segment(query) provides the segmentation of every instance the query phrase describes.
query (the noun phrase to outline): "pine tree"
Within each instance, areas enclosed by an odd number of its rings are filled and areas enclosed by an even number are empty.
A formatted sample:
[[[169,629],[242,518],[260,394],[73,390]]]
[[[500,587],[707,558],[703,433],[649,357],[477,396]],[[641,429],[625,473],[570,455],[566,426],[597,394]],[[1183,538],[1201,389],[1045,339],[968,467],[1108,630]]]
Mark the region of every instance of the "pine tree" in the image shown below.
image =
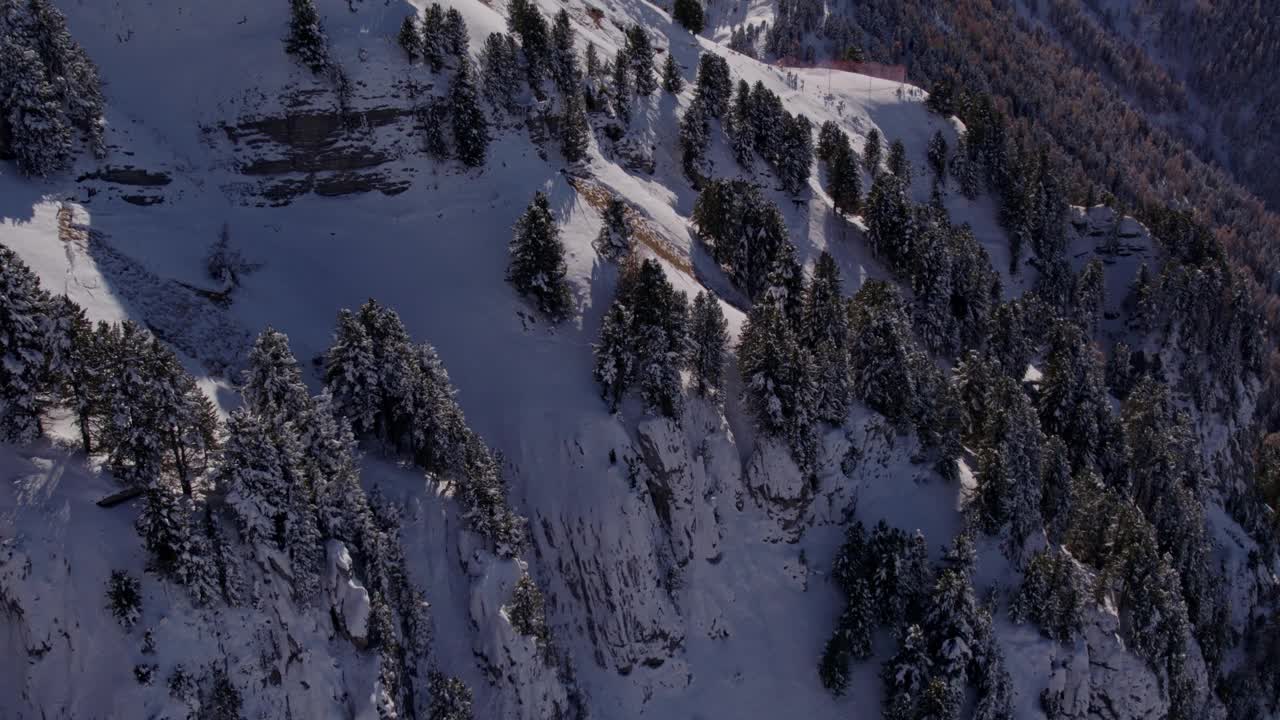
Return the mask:
[[[566,160],[572,163],[578,162],[584,158],[589,147],[590,135],[590,128],[583,104],[583,99],[579,92],[573,90],[563,96],[564,113],[562,118],[561,135],[561,150]]]
[[[449,110],[446,104],[438,99],[432,99],[422,111],[422,119],[424,126],[424,133],[423,146],[426,153],[432,158],[438,161],[447,160],[451,155],[448,142],[449,116]]]
[[[626,205],[620,197],[612,195],[604,212],[604,221],[596,242],[597,249],[607,257],[615,259],[624,258],[630,253],[632,232],[627,215]]]
[[[931,665],[925,634],[918,625],[910,625],[901,631],[897,653],[884,665],[881,675],[884,687],[883,716],[886,720],[911,720],[915,718],[914,708],[917,701],[922,696],[929,681]]]
[[[735,159],[742,168],[750,170],[753,164],[755,140],[751,114],[752,109],[750,85],[744,80],[740,80],[737,86],[737,91],[733,98],[727,129]]]
[[[44,177],[67,167],[72,159],[72,136],[54,85],[47,79],[48,71],[36,50],[19,43],[14,38],[5,37],[0,42],[0,61],[6,68],[5,77],[0,80],[0,105],[6,108],[6,122],[11,136],[10,141],[20,170],[26,175]]]
[[[616,412],[632,374],[635,361],[632,352],[630,333],[633,322],[633,315],[625,305],[615,299],[602,323],[599,341],[594,347],[595,361],[593,377],[601,386],[602,397],[609,405],[611,412]]]
[[[87,454],[93,450],[92,434],[96,416],[100,414],[107,362],[97,335],[92,324],[88,322],[83,309],[64,295],[53,299],[50,311],[53,329],[48,338],[55,346],[50,352],[50,369],[57,396],[74,413],[76,428],[80,435],[82,450]]]
[[[15,253],[6,247],[0,245],[0,440],[24,444],[35,440],[42,433],[41,418],[44,404],[43,395],[50,381],[47,372],[50,346],[46,334],[51,324],[51,301],[39,284],[38,278]]]
[[[929,649],[935,671],[947,681],[961,685],[967,682],[978,645],[976,630],[978,626],[978,608],[968,574],[961,567],[948,567],[941,572],[934,587],[924,622],[925,636],[929,641]]]
[[[884,173],[876,176],[866,200],[864,215],[868,228],[867,237],[873,251],[877,256],[885,258],[891,266],[898,266],[913,255],[912,250],[913,241],[917,231],[912,205],[907,193],[907,189],[901,178],[891,173]]]
[[[695,187],[702,184],[708,173],[706,154],[710,139],[710,128],[706,104],[696,97],[680,120],[679,142],[682,153],[682,165],[685,175]]]
[[[378,379],[378,372],[372,341],[366,329],[349,310],[344,309],[339,314],[334,336],[334,341],[325,358],[325,384],[332,394],[336,405],[349,420],[356,433],[369,433],[375,430],[375,420],[382,403],[382,399]]]
[[[815,265],[813,277],[805,290],[802,329],[802,340],[814,355],[817,373],[815,377],[815,412],[820,419],[835,424],[843,423],[847,416],[849,396],[849,370],[847,349],[848,322],[842,297],[840,272],[833,258],[823,251]]]
[[[717,54],[708,52],[700,56],[696,80],[695,97],[703,99],[710,117],[720,118],[727,112],[733,90],[733,86],[727,61]]]
[[[921,416],[925,402],[924,381],[919,370],[923,360],[911,340],[909,323],[900,297],[894,287],[878,280],[863,284],[848,306],[849,320],[851,383],[854,396],[899,425]]]
[[[766,199],[758,186],[742,180],[713,180],[704,185],[694,206],[693,219],[704,242],[709,241],[712,256],[720,266],[725,267],[733,283],[753,301],[758,301],[770,286],[769,273],[774,269],[776,256],[790,243],[785,222],[776,205]]]
[[[896,140],[891,144],[887,163],[889,170],[900,179],[905,187],[910,187],[912,172],[910,161],[907,159],[905,148],[901,140]]]
[[[490,34],[486,39],[479,58],[481,83],[486,97],[495,109],[504,111],[513,116],[519,111],[520,79],[516,44],[510,35],[495,32]]]
[[[448,676],[432,671],[429,682],[431,701],[427,717],[431,720],[473,720],[472,691],[458,678]]]
[[[625,54],[625,49],[621,49],[615,56],[612,66],[612,74],[610,90],[614,114],[624,126],[630,123],[632,86],[629,61]]]
[[[162,575],[176,580],[185,585],[190,578],[187,574],[193,549],[190,517],[192,506],[164,479],[156,478],[145,488],[143,504],[135,524],[137,530],[150,557],[149,568]]]
[[[648,34],[641,25],[633,25],[627,31],[626,35],[625,54],[629,62],[633,85],[636,93],[643,97],[647,97],[657,90],[658,86],[654,65],[654,50]]]
[[[585,59],[584,59],[586,75],[588,79],[595,80],[599,79],[601,72],[601,66],[598,55],[598,52],[594,43],[589,41],[585,53]]]
[[[863,166],[866,171],[872,176],[873,180],[878,177],[881,157],[881,136],[879,130],[873,127],[867,134],[862,153]]]
[[[786,114],[783,129],[783,142],[777,164],[777,171],[784,190],[793,195],[799,194],[805,186],[812,171],[813,153],[811,124],[807,117],[801,115],[791,116]]]
[[[424,60],[430,67],[433,72],[440,72],[443,68],[446,48],[445,31],[445,11],[439,3],[434,3],[425,10],[421,30],[421,47]]]
[[[793,451],[799,450],[808,438],[813,419],[813,360],[800,344],[792,325],[779,306],[773,303],[758,303],[752,310],[742,331],[738,352],[739,372],[742,378],[746,403],[762,430],[791,442]],[[805,458],[797,457],[803,467]]]
[[[635,323],[632,333],[635,363],[633,368],[641,396],[647,407],[667,417],[677,419],[681,416],[682,387],[681,374],[688,346],[688,305],[684,293],[674,290],[657,260],[646,259],[620,283],[619,295],[633,310]]]
[[[526,211],[514,227],[514,235],[509,247],[510,259],[507,278],[521,295],[531,296],[538,308],[554,321],[562,320],[570,313],[572,301],[567,280],[563,246],[545,194],[538,190]]]
[[[833,152],[828,171],[828,191],[832,198],[835,211],[841,214],[853,214],[861,209],[861,171],[858,166],[856,156],[846,143],[837,146]]]
[[[1100,260],[1094,257],[1083,269],[1075,282],[1073,306],[1076,310],[1076,322],[1089,333],[1096,335],[1105,303],[1104,269]]]
[[[691,33],[697,36],[702,30],[705,22],[703,9],[699,0],[675,0],[672,13],[673,19]]]
[[[928,146],[927,157],[936,182],[940,184],[945,181],[947,167],[948,147],[945,139],[939,129],[932,137]]]
[[[305,412],[309,403],[309,395],[302,379],[301,371],[288,345],[288,336],[268,326],[258,337],[250,354],[242,388],[246,407],[256,414],[280,422],[301,417]]]
[[[703,290],[694,298],[690,323],[690,342],[688,363],[692,372],[695,388],[703,397],[715,397],[723,390],[723,372],[728,341],[727,324],[717,298]]]
[[[289,494],[284,482],[287,464],[301,459],[283,455],[267,424],[260,418],[242,408],[232,413],[226,425],[226,439],[217,473],[217,482],[227,495],[227,502],[234,511],[243,536],[249,543],[280,545],[284,539]]]
[[[574,43],[574,33],[567,10],[561,9],[555,17],[551,33],[551,69],[554,82],[562,94],[577,94],[580,80],[580,75]]]
[[[291,16],[289,37],[286,42],[286,50],[289,54],[296,55],[300,61],[314,72],[319,72],[329,65],[327,42],[313,0],[290,0]]]
[[[397,37],[397,41],[411,63],[422,53],[422,42],[415,15],[406,16]]]
[[[834,120],[825,120],[819,128],[816,151],[817,159],[823,162],[831,163],[835,153],[842,145],[848,148],[848,138]]]
[[[47,72],[46,79],[54,88],[59,106],[68,124],[81,131],[94,155],[100,158],[105,155],[103,112],[104,103],[98,69],[80,45],[75,42],[68,30],[65,17],[49,0],[29,0],[28,7],[31,22],[28,31],[33,44]]]
[[[664,61],[662,73],[662,86],[665,91],[672,94],[678,94],[683,90],[684,82],[680,69],[675,60],[673,53],[668,52]]]
[[[469,53],[469,40],[467,27],[461,14],[455,7],[451,7],[446,11],[442,30],[443,46],[445,51],[460,61],[468,59]]]
[[[535,4],[527,0],[513,0],[508,7],[508,31],[519,38],[525,57],[527,77],[530,87],[537,96],[541,97],[541,83],[550,70],[549,66],[552,62],[552,42],[550,32],[545,18]]]
[[[508,603],[505,607],[511,626],[521,635],[533,637],[544,644],[550,636],[545,613],[545,601],[541,591],[531,577],[526,572],[517,582]]]
[[[469,58],[460,57],[459,66],[450,87],[449,98],[451,121],[458,159],[467,167],[479,167],[484,165],[490,136],[487,119],[480,105],[473,79]]]

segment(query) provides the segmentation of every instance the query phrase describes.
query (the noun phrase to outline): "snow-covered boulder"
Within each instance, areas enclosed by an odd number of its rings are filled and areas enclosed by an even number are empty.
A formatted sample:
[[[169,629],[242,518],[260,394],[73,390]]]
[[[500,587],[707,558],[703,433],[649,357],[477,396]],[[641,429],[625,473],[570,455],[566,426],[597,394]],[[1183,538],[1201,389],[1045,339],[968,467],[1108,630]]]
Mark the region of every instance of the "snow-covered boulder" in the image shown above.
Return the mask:
[[[328,562],[328,586],[329,597],[334,616],[342,620],[342,630],[357,648],[366,648],[368,641],[368,621],[370,614],[370,598],[368,592],[359,582],[353,572],[352,559],[345,544],[337,540],[329,540],[326,547]]]

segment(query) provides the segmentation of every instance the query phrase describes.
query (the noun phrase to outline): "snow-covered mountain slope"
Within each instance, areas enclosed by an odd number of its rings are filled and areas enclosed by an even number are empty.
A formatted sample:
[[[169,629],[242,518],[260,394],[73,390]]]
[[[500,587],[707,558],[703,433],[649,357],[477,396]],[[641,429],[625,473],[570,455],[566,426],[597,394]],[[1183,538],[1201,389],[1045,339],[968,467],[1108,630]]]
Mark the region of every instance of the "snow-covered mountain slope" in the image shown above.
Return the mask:
[[[904,143],[913,166],[925,169],[928,140],[938,131],[954,146],[959,127],[927,111],[917,88],[858,75],[812,70],[786,72],[684,32],[661,8],[641,0],[538,2],[544,13],[569,10],[581,52],[590,41],[608,58],[622,46],[624,27],[639,22],[684,70],[686,89],[638,100],[624,149],[596,132],[585,162],[569,165],[529,120],[497,129],[484,168],[471,170],[423,154],[413,92],[443,93],[439,78],[406,61],[394,38],[402,20],[426,2],[319,1],[333,55],[353,81],[350,107],[341,108],[328,84],[284,54],[288,3],[235,0],[214,3],[121,1],[60,4],[74,36],[100,66],[106,84],[109,155],[101,164],[85,157],[69,175],[33,182],[0,165],[0,239],[36,271],[45,287],[81,303],[91,320],[137,320],[175,349],[225,415],[241,403],[235,388],[253,336],[268,325],[285,332],[315,391],[322,381],[312,362],[330,346],[336,313],[372,297],[398,311],[412,337],[437,347],[471,427],[504,458],[514,507],[528,517],[532,548],[519,560],[496,559],[465,531],[455,502],[420,473],[367,453],[362,482],[403,507],[402,538],[409,570],[433,607],[433,664],[463,679],[476,693],[476,717],[874,717],[879,714],[878,662],[859,663],[845,697],[824,690],[814,667],[844,603],[826,576],[850,518],[923,532],[934,561],[961,528],[960,507],[973,483],[949,483],[916,459],[919,444],[864,407],[821,439],[816,483],[806,479],[780,443],[756,435],[731,377],[726,408],[691,399],[681,425],[646,415],[637,404],[611,415],[591,377],[592,349],[620,271],[593,246],[602,224],[602,192],[622,197],[642,225],[640,255],[659,258],[676,289],[717,293],[736,337],[747,303],[695,237],[690,219],[696,194],[683,174],[676,138],[700,52],[724,54],[734,76],[777,92],[788,111],[839,123],[859,148],[872,128]],[[245,696],[245,717],[372,717],[377,659],[333,629],[329,611],[359,613],[359,591],[342,575],[341,548],[331,548],[326,598],[309,609],[268,588],[259,608],[197,609],[167,584],[146,574],[129,507],[97,508],[114,481],[56,442],[0,453],[0,595],[7,610],[0,618],[0,715],[19,717],[165,717],[182,711],[162,683],[138,684],[132,666],[224,666]],[[1116,610],[1102,607],[1072,650],[1002,620],[998,628],[1015,682],[1017,717],[1035,717],[1041,689],[1054,682],[1076,698],[1069,717],[1160,717],[1168,710],[1158,678],[1118,640]],[[575,314],[552,327],[504,279],[511,228],[537,189],[547,193],[565,245]],[[837,217],[816,171],[803,202],[793,202],[762,169],[767,195],[781,207],[800,262],[810,268],[823,250],[835,257],[849,295],[870,278],[892,279],[865,244],[862,220]],[[967,200],[955,191],[944,199],[953,221],[970,225],[1012,298],[1030,286],[1030,272],[1009,276],[1009,249],[991,197]],[[524,563],[544,590],[556,654],[551,660],[509,624],[504,609]],[[225,302],[205,276],[203,256],[222,231],[256,268]],[[102,587],[113,568],[143,577],[143,619],[126,634],[102,607]],[[1149,237],[1136,225],[1125,238],[1132,251],[1106,269],[1107,296],[1117,308],[1140,260],[1156,261]],[[506,31],[504,2],[450,1],[466,21],[473,54],[491,32]],[[1016,584],[1018,578],[993,542],[980,547],[980,592]],[[1111,218],[1078,211],[1070,258],[1083,267]],[[716,175],[741,174],[722,136],[709,152]],[[929,198],[929,177],[921,170],[910,191],[917,201]],[[877,661],[893,652],[887,631],[876,641]],[[1223,512],[1219,532],[1245,537]],[[143,627],[152,629],[156,650],[141,649]],[[270,563],[252,572],[269,584]]]

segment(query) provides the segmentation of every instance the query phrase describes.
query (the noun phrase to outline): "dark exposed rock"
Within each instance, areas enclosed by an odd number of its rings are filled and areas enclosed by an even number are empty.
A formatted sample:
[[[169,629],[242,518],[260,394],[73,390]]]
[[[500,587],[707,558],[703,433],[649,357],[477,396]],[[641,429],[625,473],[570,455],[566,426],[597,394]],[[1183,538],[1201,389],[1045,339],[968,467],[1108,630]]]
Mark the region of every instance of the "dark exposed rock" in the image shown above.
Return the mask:
[[[170,176],[162,172],[154,172],[132,166],[116,167],[107,166],[95,172],[85,174],[80,176],[76,181],[98,180],[116,184],[134,186],[153,187],[166,186],[172,182]]]

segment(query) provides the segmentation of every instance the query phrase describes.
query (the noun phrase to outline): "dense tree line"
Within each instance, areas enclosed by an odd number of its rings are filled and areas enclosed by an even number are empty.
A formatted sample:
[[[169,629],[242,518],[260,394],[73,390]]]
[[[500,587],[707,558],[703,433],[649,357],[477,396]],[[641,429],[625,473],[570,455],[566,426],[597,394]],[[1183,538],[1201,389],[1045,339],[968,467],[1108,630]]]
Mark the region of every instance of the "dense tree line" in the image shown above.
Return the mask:
[[[823,685],[837,695],[847,690],[849,663],[870,658],[872,634],[882,626],[894,630],[898,649],[882,668],[882,716],[888,720],[957,717],[969,691],[975,696],[974,717],[989,720],[1013,718],[1011,682],[992,628],[991,611],[978,603],[971,583],[974,561],[972,542],[967,536],[958,536],[939,569],[930,568],[923,536],[917,533],[914,538],[881,522],[869,536],[859,522],[850,527],[834,562],[831,574],[847,603],[818,665]]]
[[[198,605],[257,603],[258,583],[247,576],[246,561],[270,553],[294,601],[303,606],[320,601],[326,569],[325,542],[339,539],[351,549],[360,579],[371,595],[370,649],[380,654],[380,703],[397,713],[426,705],[432,624],[422,592],[408,578],[394,509],[371,501],[360,484],[352,417],[362,435],[377,435],[433,472],[443,472],[456,454],[465,518],[502,553],[517,553],[523,541],[523,520],[507,509],[499,464],[465,424],[442,366],[430,346],[411,347],[396,314],[371,302],[357,315],[344,313],[327,363],[329,391],[311,397],[285,335],[268,327],[254,342],[240,388],[245,403],[222,425],[211,402],[179,360],[160,340],[132,322],[91,324],[76,304],[44,292],[34,274],[12,251],[0,245],[0,432],[6,442],[32,442],[42,435],[42,418],[52,404],[64,405],[72,414],[83,451],[104,457],[107,470],[141,497],[136,525],[152,571],[185,588]],[[112,591],[122,598],[130,583],[118,578]],[[221,695],[231,699],[236,690],[229,682]],[[241,543],[229,541],[232,523]]]
[[[0,153],[7,151],[15,157],[20,171],[29,176],[46,176],[70,167],[75,151],[75,133],[79,133],[90,151],[97,157],[105,156],[104,119],[104,101],[97,67],[68,31],[65,16],[48,0],[9,1],[0,5],[0,63],[5,69],[0,82]]]

